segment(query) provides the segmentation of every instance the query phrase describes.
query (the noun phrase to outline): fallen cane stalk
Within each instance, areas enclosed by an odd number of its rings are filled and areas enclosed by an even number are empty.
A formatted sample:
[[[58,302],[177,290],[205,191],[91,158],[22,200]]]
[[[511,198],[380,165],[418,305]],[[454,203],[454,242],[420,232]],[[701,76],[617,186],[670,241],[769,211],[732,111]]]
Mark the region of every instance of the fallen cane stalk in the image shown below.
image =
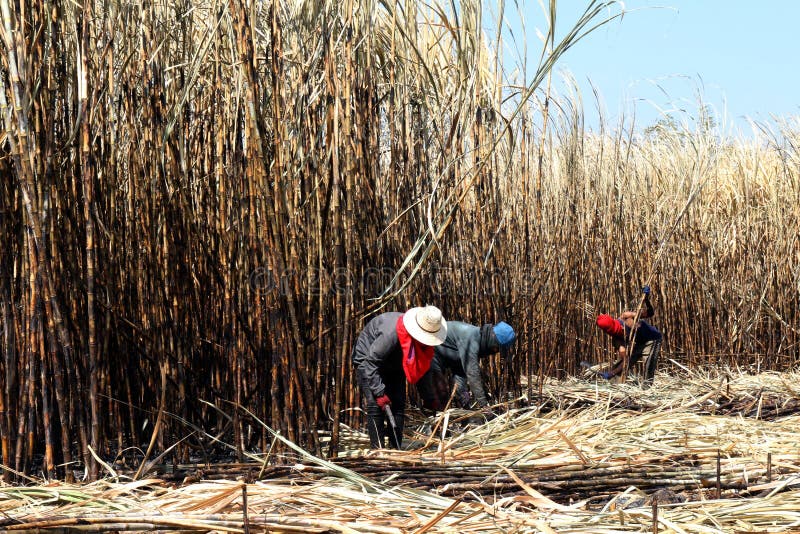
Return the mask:
[[[458,387],[455,383],[452,389],[451,394],[445,407],[440,416],[438,417],[434,427],[433,428],[428,439],[422,449],[423,450],[427,449],[430,444],[433,440],[437,430],[443,419],[445,414],[449,409],[454,398],[457,392]]]

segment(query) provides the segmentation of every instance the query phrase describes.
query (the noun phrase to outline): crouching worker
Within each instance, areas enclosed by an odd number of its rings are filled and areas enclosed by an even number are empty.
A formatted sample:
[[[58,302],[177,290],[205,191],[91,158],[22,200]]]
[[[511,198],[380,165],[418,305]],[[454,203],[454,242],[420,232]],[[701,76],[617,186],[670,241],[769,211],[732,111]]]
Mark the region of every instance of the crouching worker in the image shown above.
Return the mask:
[[[483,409],[489,404],[480,367],[480,358],[503,351],[505,355],[515,339],[515,333],[512,327],[503,321],[495,325],[485,324],[480,327],[457,321],[449,321],[445,342],[435,347],[433,360],[430,369],[418,384],[418,391],[423,403],[423,407],[439,411],[445,409],[451,393],[447,377],[449,371],[452,377],[456,391],[456,404],[464,408]]]
[[[610,336],[616,353],[616,360],[611,369],[599,373],[603,378],[608,379],[630,372],[636,364],[644,359],[644,387],[650,387],[653,381],[663,336],[659,330],[643,319],[653,317],[654,311],[649,299],[649,287],[645,286],[643,290],[645,297],[644,303],[645,307],[639,311],[639,321],[636,320],[637,313],[633,311],[625,311],[618,319],[606,314],[598,316],[596,322],[598,327]],[[633,349],[628,355],[629,347]]]
[[[428,371],[433,355],[433,347],[442,343],[446,338],[448,326],[439,309],[434,306],[414,307],[404,313],[388,312],[377,316],[368,322],[356,341],[352,354],[352,358],[364,402],[371,448],[381,448],[385,446],[384,440],[388,433],[390,446],[399,449],[402,444],[406,395],[406,380],[414,385]],[[387,433],[387,416],[389,425]]]

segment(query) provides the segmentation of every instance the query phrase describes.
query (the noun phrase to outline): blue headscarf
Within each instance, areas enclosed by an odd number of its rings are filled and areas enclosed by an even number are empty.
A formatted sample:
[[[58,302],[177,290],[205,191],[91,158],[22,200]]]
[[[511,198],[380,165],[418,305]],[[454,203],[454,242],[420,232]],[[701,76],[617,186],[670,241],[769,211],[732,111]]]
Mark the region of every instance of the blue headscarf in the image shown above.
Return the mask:
[[[501,347],[508,347],[515,339],[516,335],[512,327],[508,324],[502,321],[493,326],[493,330],[498,341]]]

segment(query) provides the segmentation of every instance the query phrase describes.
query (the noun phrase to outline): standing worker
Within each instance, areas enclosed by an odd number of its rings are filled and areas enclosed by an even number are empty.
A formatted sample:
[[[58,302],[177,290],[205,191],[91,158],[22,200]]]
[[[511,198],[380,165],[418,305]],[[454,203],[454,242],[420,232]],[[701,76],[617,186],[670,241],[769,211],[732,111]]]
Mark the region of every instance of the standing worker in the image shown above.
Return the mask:
[[[456,399],[462,407],[484,408],[489,405],[479,362],[481,358],[502,351],[505,355],[516,337],[513,328],[508,324],[502,321],[495,325],[485,324],[480,327],[459,321],[449,321],[447,335],[444,343],[435,347],[433,360],[430,369],[418,384],[418,388],[424,407],[436,410],[443,410],[449,399],[450,391],[445,373],[449,370],[452,374],[456,389]]]
[[[638,312],[639,320],[636,322],[637,312],[631,311],[625,311],[618,319],[606,314],[599,315],[596,321],[597,326],[610,336],[617,355],[617,360],[609,370],[598,373],[602,378],[609,379],[630,371],[634,365],[644,358],[644,386],[649,388],[652,384],[657,365],[660,348],[663,336],[659,330],[643,319],[654,316],[654,310],[649,298],[650,294],[649,286],[642,287],[645,307]],[[632,345],[632,354],[628,355],[628,345]]]
[[[364,399],[371,448],[382,448],[387,431],[386,424],[388,417],[390,445],[399,449],[402,444],[406,395],[406,380],[414,385],[429,369],[436,345],[443,343],[447,335],[448,325],[439,309],[435,306],[414,307],[404,312],[386,312],[371,319],[360,334],[353,349],[352,358],[358,381]]]

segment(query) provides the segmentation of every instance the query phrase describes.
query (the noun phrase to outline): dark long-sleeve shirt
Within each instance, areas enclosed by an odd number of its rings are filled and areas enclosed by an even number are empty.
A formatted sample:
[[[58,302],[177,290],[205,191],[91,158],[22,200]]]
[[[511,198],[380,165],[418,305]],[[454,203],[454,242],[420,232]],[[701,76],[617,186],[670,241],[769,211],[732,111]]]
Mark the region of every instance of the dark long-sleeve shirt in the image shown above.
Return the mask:
[[[661,340],[662,336],[661,332],[644,319],[648,319],[654,317],[654,309],[648,297],[644,299],[645,309],[640,312],[638,324],[634,332],[631,332],[631,328],[623,320],[622,322],[625,331],[624,336],[624,340],[631,340],[631,335],[635,336],[633,340],[634,343],[645,343],[651,341]]]
[[[639,343],[645,343],[651,341],[660,341],[663,336],[659,330],[644,320],[640,319],[638,325],[633,334],[634,338],[633,340],[634,344]],[[631,339],[631,330],[626,324],[625,329],[625,339]]]
[[[479,363],[480,357],[488,354],[486,347],[482,347],[486,354],[482,353],[480,327],[458,321],[449,321],[446,339],[443,344],[435,347],[434,356],[431,367],[433,371],[442,371],[446,369],[450,369],[459,388],[463,389],[465,381],[472,393],[478,407],[487,406],[488,402]]]
[[[384,379],[390,377],[405,381],[405,376],[402,366],[402,350],[396,329],[397,320],[404,314],[400,312],[386,312],[371,319],[359,335],[355,344],[352,354],[353,363],[375,397],[380,397],[385,393],[386,387]]]

